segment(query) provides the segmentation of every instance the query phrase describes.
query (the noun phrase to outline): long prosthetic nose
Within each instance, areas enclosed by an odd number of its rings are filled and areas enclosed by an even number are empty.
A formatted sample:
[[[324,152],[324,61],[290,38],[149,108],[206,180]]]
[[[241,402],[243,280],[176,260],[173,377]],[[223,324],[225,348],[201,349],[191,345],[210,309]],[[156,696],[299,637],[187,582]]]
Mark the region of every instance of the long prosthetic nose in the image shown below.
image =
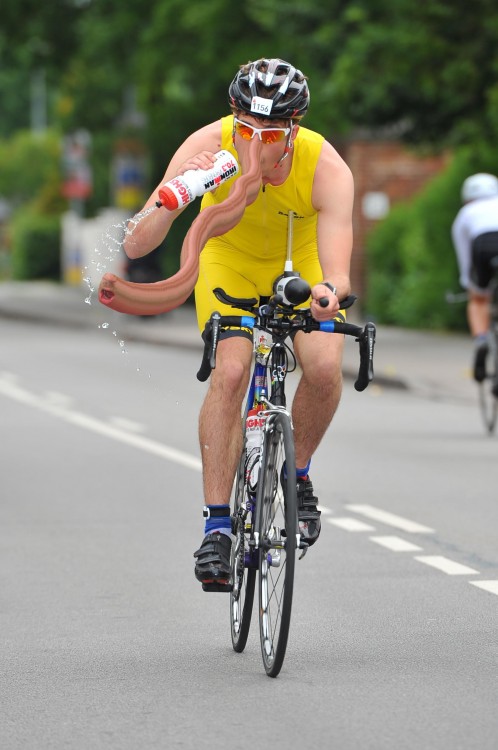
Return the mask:
[[[224,234],[238,224],[242,217],[246,207],[255,201],[261,185],[261,142],[257,139],[252,139],[240,160],[241,164],[242,174],[233,184],[226,200],[219,204],[206,207],[195,219],[185,237],[180,256],[180,268],[178,272],[167,279],[158,282],[145,284],[127,281],[111,273],[106,273],[101,280],[98,292],[98,300],[107,307],[122,313],[141,316],[156,315],[170,311],[184,303],[193,291],[198,277],[199,267],[199,255],[208,239]]]

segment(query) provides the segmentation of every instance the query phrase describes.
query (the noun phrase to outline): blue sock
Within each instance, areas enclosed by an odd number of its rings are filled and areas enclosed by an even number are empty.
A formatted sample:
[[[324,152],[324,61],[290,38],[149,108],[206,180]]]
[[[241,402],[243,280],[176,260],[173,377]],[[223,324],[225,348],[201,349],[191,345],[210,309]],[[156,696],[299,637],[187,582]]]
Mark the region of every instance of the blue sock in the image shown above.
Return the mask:
[[[296,468],[296,474],[297,478],[302,478],[300,479],[307,477],[309,472],[311,462],[311,458],[305,467],[301,469],[302,468]]]
[[[230,504],[225,504],[223,505],[207,505],[206,507],[210,509],[214,508],[221,509],[225,509],[229,512],[224,516],[218,516],[206,518],[204,533],[209,534],[217,531],[229,534],[231,533],[231,529]]]
[[[303,478],[307,476],[308,475],[311,462],[311,458],[304,469],[296,468],[296,478]],[[283,469],[283,475],[286,480],[287,478],[287,469],[286,464],[284,464]]]

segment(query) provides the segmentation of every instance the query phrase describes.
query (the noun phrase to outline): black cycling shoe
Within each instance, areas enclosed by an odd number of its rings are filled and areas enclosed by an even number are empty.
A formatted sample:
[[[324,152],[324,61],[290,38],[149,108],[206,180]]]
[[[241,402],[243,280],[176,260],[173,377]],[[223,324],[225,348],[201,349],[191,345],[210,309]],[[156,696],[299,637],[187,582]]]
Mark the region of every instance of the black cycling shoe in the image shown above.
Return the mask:
[[[299,530],[302,539],[310,546],[316,542],[320,534],[321,528],[321,522],[320,518],[321,514],[317,507],[318,503],[318,499],[314,494],[312,483],[308,476],[304,478],[297,478],[297,499]]]
[[[195,576],[202,584],[203,591],[232,591],[232,585],[230,578],[231,568],[230,564],[231,548],[232,542],[230,537],[226,534],[215,532],[205,536],[199,549],[193,554],[196,559],[195,570]]]
[[[478,383],[483,382],[486,376],[486,359],[488,354],[489,348],[488,344],[485,340],[477,346],[475,351],[474,368],[474,378]]]

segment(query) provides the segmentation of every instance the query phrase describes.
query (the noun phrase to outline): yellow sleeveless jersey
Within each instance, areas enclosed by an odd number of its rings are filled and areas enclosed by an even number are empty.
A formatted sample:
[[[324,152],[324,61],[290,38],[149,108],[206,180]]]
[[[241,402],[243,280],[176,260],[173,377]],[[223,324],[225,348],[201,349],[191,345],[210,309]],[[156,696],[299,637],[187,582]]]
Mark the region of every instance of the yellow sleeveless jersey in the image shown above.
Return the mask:
[[[234,315],[233,309],[221,303],[212,292],[215,287],[220,287],[232,296],[248,298],[264,295],[271,295],[275,279],[283,273],[287,250],[288,212],[292,210],[295,214],[293,224],[293,268],[312,285],[317,283],[324,277],[319,263],[316,232],[317,216],[311,200],[314,175],[324,139],[318,134],[301,127],[294,142],[292,169],[284,184],[276,187],[268,185],[260,189],[257,199],[246,209],[240,222],[231,230],[220,236],[208,240],[199,257],[199,275],[195,290],[196,307],[199,327],[201,331],[212,312],[217,309],[222,315]],[[202,200],[201,209],[225,200],[233,183],[231,179],[218,187],[214,193],[206,193]],[[222,147],[238,157],[232,143],[233,116],[222,117]]]
[[[277,186],[266,185],[263,191],[261,187],[256,201],[247,207],[239,224],[222,236],[231,246],[256,259],[269,259],[286,252],[287,220],[289,209],[295,213],[293,228],[294,238],[294,252],[298,252],[305,247],[316,246],[316,231],[317,213],[313,207],[311,198],[314,174],[324,140],[323,136],[301,126],[294,142],[292,169],[284,184]],[[233,116],[222,117],[222,141],[221,148],[230,151],[237,159],[237,154],[232,143]],[[206,193],[202,200],[201,208],[222,202],[228,195],[233,179],[223,184],[213,193]]]

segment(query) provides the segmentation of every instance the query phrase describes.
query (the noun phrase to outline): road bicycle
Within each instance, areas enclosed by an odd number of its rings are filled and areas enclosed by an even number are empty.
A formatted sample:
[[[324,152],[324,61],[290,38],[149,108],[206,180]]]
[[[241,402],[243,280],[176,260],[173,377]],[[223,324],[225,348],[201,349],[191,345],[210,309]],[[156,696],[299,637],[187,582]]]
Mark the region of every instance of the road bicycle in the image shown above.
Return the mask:
[[[489,350],[486,359],[486,368],[484,381],[478,383],[479,391],[479,403],[484,424],[489,434],[494,432],[498,416],[498,256],[492,259],[490,263],[493,270],[493,276],[490,285],[490,326],[488,336],[488,342]]]
[[[494,433],[498,419],[498,256],[491,259],[490,264],[493,271],[493,275],[489,286],[490,296],[490,325],[488,335],[488,352],[486,358],[485,378],[481,381],[477,382],[479,409],[485,429],[490,434]],[[448,290],[445,295],[446,302],[450,304],[468,302],[468,292],[454,293]]]
[[[231,557],[230,598],[230,624],[233,649],[240,654],[245,648],[249,632],[257,580],[259,601],[259,634],[264,667],[269,677],[276,677],[282,668],[288,640],[292,605],[296,553],[303,557],[308,547],[299,534],[293,432],[291,415],[287,408],[285,390],[286,376],[296,368],[296,360],[290,343],[296,332],[322,331],[354,336],[359,343],[360,365],[355,387],[359,391],[364,390],[373,377],[373,355],[375,339],[375,326],[370,322],[363,328],[340,319],[319,323],[311,315],[309,308],[299,308],[310,296],[310,285],[292,270],[292,263],[288,260],[283,274],[274,286],[274,295],[268,300],[232,298],[220,288],[213,290],[219,300],[247,314],[235,316],[222,316],[215,311],[206,325],[203,338],[205,343],[203,358],[197,377],[202,381],[206,381],[216,364],[216,349],[222,329],[237,327],[253,331],[254,353],[251,377],[243,415],[244,443],[235,480],[231,514],[233,542]],[[248,430],[254,426],[247,418],[250,413],[261,428],[261,444],[259,449],[248,451],[249,437]],[[357,298],[353,294],[341,303],[342,308],[350,306]],[[319,304],[329,304],[325,297]]]

